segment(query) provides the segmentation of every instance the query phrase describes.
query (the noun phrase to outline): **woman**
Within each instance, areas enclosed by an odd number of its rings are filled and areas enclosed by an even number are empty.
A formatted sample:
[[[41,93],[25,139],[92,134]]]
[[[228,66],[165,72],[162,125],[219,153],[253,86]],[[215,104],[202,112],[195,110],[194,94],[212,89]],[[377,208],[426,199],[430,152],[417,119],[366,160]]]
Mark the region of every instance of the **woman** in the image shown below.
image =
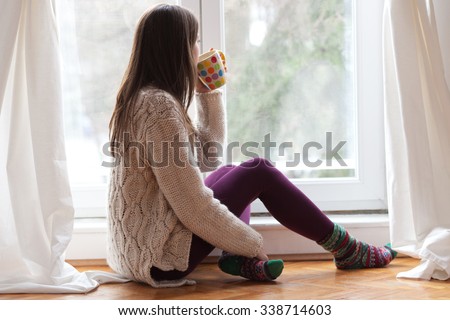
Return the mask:
[[[110,124],[110,138],[115,147],[116,167],[112,169],[109,199],[109,221],[108,264],[117,272],[137,281],[145,282],[155,287],[176,286],[194,283],[184,278],[216,247],[224,251],[218,263],[222,271],[254,280],[274,280],[282,273],[283,265],[282,260],[269,260],[263,250],[263,239],[249,224],[250,203],[257,198],[261,199],[272,215],[282,224],[299,234],[315,241],[334,254],[336,266],[343,269],[386,266],[396,254],[388,247],[378,248],[352,238],[342,227],[332,222],[297,188],[267,160],[260,158],[251,159],[237,166],[223,166],[203,180],[200,173],[217,169],[208,157],[210,151],[197,147],[215,143],[223,145],[226,125],[220,90],[210,91],[198,81],[196,67],[199,55],[198,36],[198,22],[191,12],[176,5],[159,5],[142,15],[136,30],[131,58],[120,89]],[[195,96],[198,109],[198,122],[195,126],[186,111]]]

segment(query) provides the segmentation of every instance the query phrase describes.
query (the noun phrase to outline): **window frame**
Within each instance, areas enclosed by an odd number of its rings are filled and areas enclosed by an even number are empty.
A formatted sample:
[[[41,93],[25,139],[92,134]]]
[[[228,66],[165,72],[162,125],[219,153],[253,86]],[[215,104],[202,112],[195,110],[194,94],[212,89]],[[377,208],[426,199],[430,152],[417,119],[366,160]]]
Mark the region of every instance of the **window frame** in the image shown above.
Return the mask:
[[[387,206],[385,167],[384,132],[382,57],[382,16],[384,1],[359,1],[353,0],[353,27],[356,32],[353,33],[355,65],[355,87],[354,102],[357,108],[356,112],[357,152],[357,174],[356,178],[300,180],[292,180],[294,184],[316,203],[321,210],[328,211],[384,210]],[[225,42],[225,35],[224,0],[178,0],[178,3],[192,10],[199,19],[200,25],[201,51],[203,52],[211,48],[219,48],[226,51]],[[106,216],[108,183],[95,185],[71,185],[76,218],[97,218]],[[267,209],[258,198],[252,205],[252,212],[267,212]],[[226,106],[226,88],[224,88],[224,102]]]

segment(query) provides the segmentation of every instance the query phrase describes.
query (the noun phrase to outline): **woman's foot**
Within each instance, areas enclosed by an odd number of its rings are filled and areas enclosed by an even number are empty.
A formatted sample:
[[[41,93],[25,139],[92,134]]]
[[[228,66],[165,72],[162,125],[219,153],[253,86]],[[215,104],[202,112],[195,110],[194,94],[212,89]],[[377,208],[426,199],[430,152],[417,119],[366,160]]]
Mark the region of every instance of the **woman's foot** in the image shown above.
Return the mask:
[[[397,253],[388,246],[381,247],[377,247],[355,239],[342,227],[337,224],[335,224],[333,231],[321,241],[317,242],[320,245],[325,249],[333,254],[335,263],[338,269],[349,269],[372,268],[377,268],[386,266],[396,257]]]
[[[224,252],[219,259],[218,264],[219,268],[224,272],[233,275],[238,275],[250,280],[261,281],[266,281],[275,280],[282,272],[284,265],[282,260],[272,260],[264,261],[254,258],[250,258],[234,255]]]

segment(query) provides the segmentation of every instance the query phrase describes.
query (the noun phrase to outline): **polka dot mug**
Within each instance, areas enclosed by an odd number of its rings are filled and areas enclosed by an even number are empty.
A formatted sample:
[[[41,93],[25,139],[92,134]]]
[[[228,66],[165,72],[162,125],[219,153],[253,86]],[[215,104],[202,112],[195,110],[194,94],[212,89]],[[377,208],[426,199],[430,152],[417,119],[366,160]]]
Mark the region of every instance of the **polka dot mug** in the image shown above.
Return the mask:
[[[225,56],[223,52],[219,50],[211,49],[211,51],[204,53],[199,57],[198,68],[198,74],[201,81],[206,86],[213,90],[223,86],[226,82],[225,74],[226,70]]]

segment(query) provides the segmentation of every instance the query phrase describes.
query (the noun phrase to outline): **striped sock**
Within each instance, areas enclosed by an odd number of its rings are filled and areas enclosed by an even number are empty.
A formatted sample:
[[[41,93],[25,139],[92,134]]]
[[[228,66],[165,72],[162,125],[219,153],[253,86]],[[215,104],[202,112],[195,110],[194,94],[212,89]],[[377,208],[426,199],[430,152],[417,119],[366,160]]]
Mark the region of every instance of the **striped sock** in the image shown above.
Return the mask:
[[[325,249],[333,254],[335,263],[338,269],[349,269],[374,268],[383,267],[387,265],[396,257],[397,253],[388,246],[381,247],[377,247],[368,244],[362,241],[357,240],[353,237],[342,227],[335,223],[333,232],[332,232],[321,241],[317,242],[320,245]]]
[[[222,255],[219,259],[218,266],[224,272],[233,275],[238,275],[250,280],[261,281],[266,281],[275,280],[282,272],[284,265],[282,260],[276,260],[262,261],[255,258],[249,258],[241,256],[233,255],[224,251]]]

